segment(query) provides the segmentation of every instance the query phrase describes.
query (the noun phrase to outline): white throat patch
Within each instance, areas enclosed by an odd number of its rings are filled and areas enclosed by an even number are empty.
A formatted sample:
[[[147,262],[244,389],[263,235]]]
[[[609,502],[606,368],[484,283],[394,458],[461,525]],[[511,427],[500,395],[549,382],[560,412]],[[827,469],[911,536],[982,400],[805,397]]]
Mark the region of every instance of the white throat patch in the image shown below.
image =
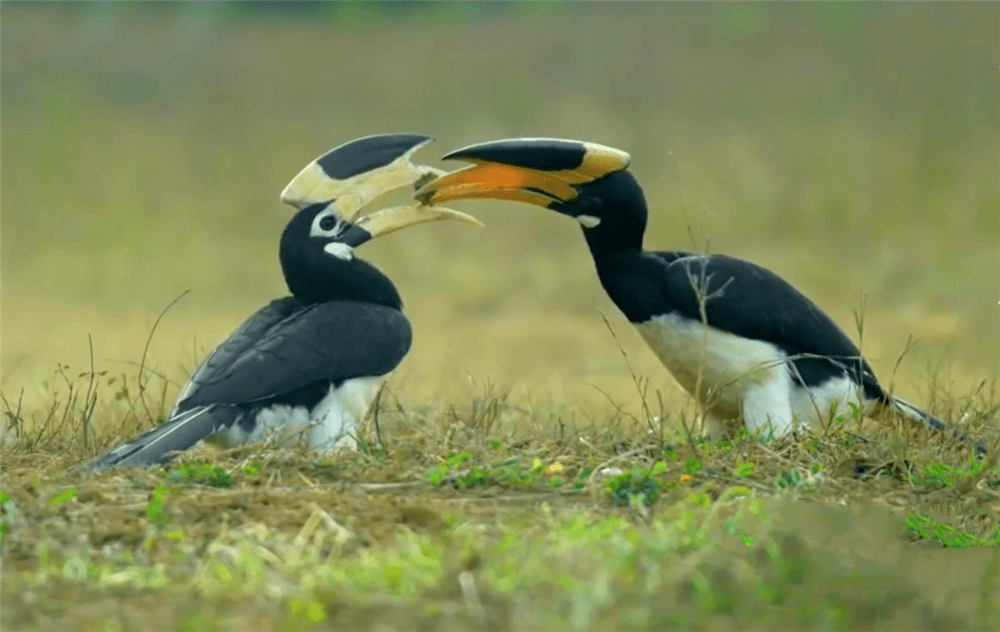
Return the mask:
[[[330,242],[324,248],[325,252],[338,258],[349,261],[353,259],[353,250],[351,246],[340,242]]]
[[[580,215],[575,218],[583,227],[588,228],[593,228],[597,226],[601,223],[601,219],[597,217],[588,215]]]

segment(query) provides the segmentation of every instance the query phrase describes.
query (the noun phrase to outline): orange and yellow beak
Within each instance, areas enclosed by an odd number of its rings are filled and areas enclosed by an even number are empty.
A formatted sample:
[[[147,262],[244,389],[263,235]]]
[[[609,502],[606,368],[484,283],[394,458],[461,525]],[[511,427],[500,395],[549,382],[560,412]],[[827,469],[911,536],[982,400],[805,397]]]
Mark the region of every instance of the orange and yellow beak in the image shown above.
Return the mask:
[[[455,159],[473,163],[473,166],[442,176],[426,184],[417,191],[416,197],[421,203],[431,205],[457,199],[482,198],[511,200],[547,207],[553,204],[570,202],[578,196],[577,186],[589,183],[615,172],[624,170],[629,166],[630,156],[625,152],[598,144],[573,140],[517,138],[477,144],[448,153],[443,159]]]

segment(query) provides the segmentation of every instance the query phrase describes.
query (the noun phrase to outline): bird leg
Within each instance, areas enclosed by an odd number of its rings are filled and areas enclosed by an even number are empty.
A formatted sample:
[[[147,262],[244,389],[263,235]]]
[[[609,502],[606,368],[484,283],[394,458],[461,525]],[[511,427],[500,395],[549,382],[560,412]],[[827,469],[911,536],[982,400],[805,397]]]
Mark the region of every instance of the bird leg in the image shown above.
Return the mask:
[[[765,436],[778,437],[785,435],[794,429],[794,421],[791,408],[790,395],[790,385],[788,380],[772,379],[767,381],[748,385],[742,403],[744,424],[751,435],[763,432]]]

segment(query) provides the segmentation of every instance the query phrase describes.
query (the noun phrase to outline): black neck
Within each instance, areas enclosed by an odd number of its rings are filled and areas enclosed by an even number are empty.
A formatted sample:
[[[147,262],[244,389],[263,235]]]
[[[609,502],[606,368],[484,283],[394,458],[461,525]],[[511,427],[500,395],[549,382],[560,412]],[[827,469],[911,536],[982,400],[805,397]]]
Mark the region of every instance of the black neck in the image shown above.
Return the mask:
[[[641,251],[648,213],[643,192],[633,175],[626,171],[620,171],[579,188],[579,198],[569,203],[549,205],[554,210],[578,218],[588,214],[600,222],[591,228],[583,228],[585,238],[595,259],[607,254]]]
[[[640,197],[639,201],[604,210],[600,224],[590,228],[583,227],[582,230],[603,284],[611,295],[608,283],[628,274],[641,264],[646,211]]]
[[[644,322],[654,315],[664,311],[665,302],[669,298],[663,294],[662,278],[658,271],[660,265],[654,257],[637,248],[623,251],[595,249],[592,244],[591,249],[600,282],[608,295],[631,323]]]
[[[631,227],[615,224],[612,219],[607,224],[603,223],[593,228],[583,228],[583,234],[595,261],[601,258],[612,257],[634,253],[641,252],[642,248],[644,227]]]
[[[313,248],[305,249],[282,248],[280,255],[282,270],[289,289],[300,300],[311,303],[339,300],[354,300],[378,304],[402,310],[401,298],[391,280],[371,264],[359,259],[344,260]]]

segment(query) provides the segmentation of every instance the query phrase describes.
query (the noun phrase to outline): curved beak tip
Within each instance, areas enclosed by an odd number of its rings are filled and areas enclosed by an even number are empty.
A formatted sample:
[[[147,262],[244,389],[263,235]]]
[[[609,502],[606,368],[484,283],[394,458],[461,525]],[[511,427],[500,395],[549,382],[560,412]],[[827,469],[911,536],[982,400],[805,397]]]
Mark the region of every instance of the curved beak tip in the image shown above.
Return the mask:
[[[476,218],[472,216],[465,216],[468,218],[461,221],[468,223],[476,226],[480,228],[485,228],[485,224]]]
[[[444,220],[452,220],[474,225],[480,228],[485,228],[484,224],[474,216],[453,209],[431,205],[418,205],[416,208],[422,211],[432,213],[433,219]]]

